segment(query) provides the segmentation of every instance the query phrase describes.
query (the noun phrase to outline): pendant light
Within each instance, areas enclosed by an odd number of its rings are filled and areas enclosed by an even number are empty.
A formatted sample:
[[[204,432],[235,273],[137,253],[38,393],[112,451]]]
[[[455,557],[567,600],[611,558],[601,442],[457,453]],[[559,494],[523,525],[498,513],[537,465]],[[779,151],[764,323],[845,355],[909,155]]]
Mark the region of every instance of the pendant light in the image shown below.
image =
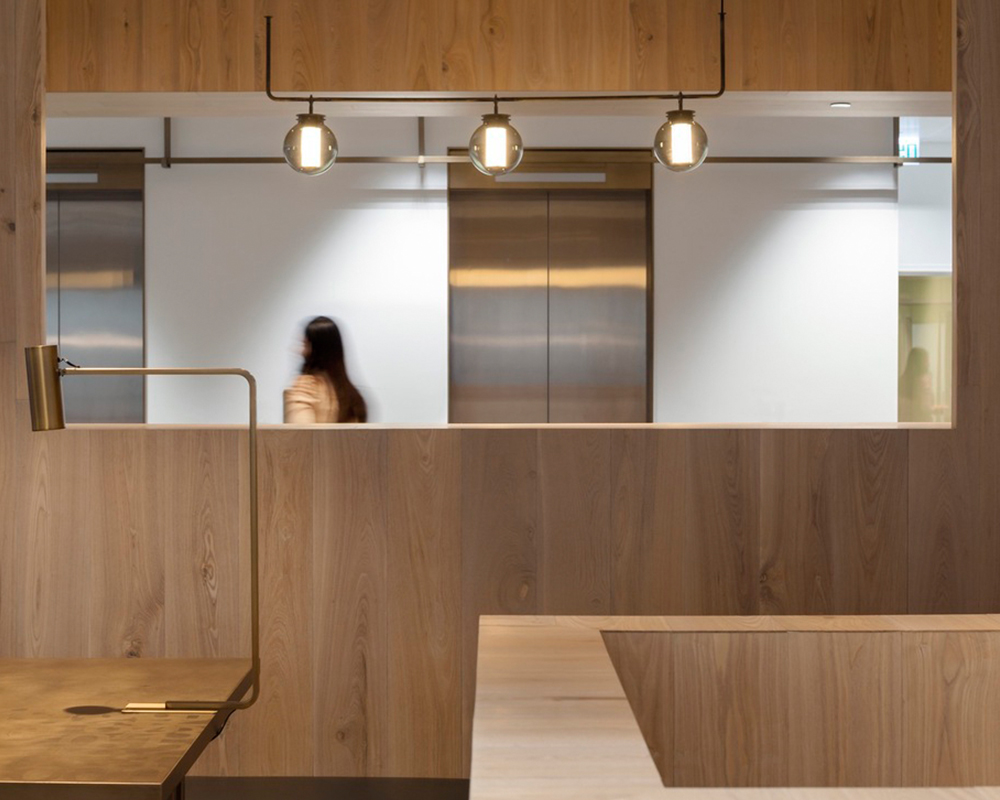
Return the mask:
[[[695,121],[693,112],[684,109],[684,100],[720,98],[726,91],[726,22],[725,0],[719,0],[719,88],[716,92],[688,94],[683,93],[570,95],[506,95],[503,102],[558,101],[679,100],[679,109],[667,113],[667,121],[658,131],[652,148],[655,159],[674,172],[686,172],[697,168],[705,161],[708,151],[708,137],[703,127]],[[341,102],[390,104],[395,103],[475,103],[490,102],[492,98],[480,96],[323,96],[275,96],[271,87],[272,16],[265,15],[265,93],[270,100],[280,102],[309,102],[309,114],[298,114],[298,121],[284,140],[284,158],[293,169],[311,175],[323,174],[330,169],[337,156],[337,139],[325,124],[323,115],[313,114],[313,104]],[[469,141],[469,159],[477,170],[487,175],[498,176],[516,170],[523,157],[523,143],[520,134],[510,123],[510,116],[498,112],[499,96],[493,94],[493,113],[485,115]],[[420,165],[427,163],[421,146]]]
[[[469,153],[470,159],[475,168],[484,174],[493,176],[505,174],[514,170],[521,162],[523,155],[523,143],[519,132],[511,125],[509,115],[498,113],[498,99],[494,97],[494,113],[484,115],[482,125],[475,130],[469,142]]]
[[[683,96],[679,99],[680,107],[676,110],[668,112],[666,122],[659,128],[654,139],[653,154],[658,161],[673,172],[687,172],[695,169],[703,163],[708,153],[708,137],[703,127],[695,121],[693,111],[683,109]]]
[[[298,172],[310,175],[320,175],[328,171],[333,164],[338,153],[338,145],[335,135],[325,124],[325,116],[313,113],[313,102],[311,97],[309,113],[297,115],[297,123],[289,131],[284,140],[283,152],[286,162]]]

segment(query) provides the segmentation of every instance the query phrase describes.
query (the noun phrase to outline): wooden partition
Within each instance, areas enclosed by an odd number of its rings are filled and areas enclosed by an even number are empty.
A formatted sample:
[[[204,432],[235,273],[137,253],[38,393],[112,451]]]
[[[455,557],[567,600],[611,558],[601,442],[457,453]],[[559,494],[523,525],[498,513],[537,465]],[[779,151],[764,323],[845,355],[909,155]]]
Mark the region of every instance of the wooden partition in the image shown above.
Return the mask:
[[[318,92],[389,91],[712,91],[718,86],[718,0],[347,0],[48,0],[50,91],[263,91],[263,17],[274,15],[274,88]],[[727,0],[729,89],[752,91],[948,91],[951,81],[951,0]]]
[[[201,768],[216,773],[459,776],[467,773],[477,615],[481,613],[852,613],[995,612],[1000,610],[1000,269],[1000,179],[1000,72],[993,45],[1000,37],[1000,6],[993,0],[956,0],[956,429],[939,431],[495,429],[265,431],[262,435],[264,524],[264,698],[251,712],[238,716]],[[235,430],[81,430],[31,435],[28,431],[21,347],[42,341],[44,17],[42,0],[0,0],[0,558],[0,656],[234,655],[248,647],[239,523],[243,496],[240,433]],[[876,30],[881,9],[900,4],[866,0]],[[843,64],[865,48],[851,39]]]

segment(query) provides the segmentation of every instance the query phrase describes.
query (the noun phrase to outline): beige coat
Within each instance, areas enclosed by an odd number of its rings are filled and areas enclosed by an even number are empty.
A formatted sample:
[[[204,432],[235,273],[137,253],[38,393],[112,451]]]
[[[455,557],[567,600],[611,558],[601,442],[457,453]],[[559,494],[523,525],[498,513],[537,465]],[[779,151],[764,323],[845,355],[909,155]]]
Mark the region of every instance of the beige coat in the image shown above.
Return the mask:
[[[300,375],[291,387],[284,391],[284,422],[294,424],[318,424],[338,422],[339,403],[334,388],[330,381],[320,376],[310,375]]]

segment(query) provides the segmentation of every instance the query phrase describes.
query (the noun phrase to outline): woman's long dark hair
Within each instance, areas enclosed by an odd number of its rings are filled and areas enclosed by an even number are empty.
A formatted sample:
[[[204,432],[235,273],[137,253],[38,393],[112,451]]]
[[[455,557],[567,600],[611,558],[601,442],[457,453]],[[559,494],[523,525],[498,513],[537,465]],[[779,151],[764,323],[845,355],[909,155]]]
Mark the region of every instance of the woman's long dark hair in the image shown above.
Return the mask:
[[[338,401],[338,422],[358,421],[363,423],[367,421],[367,406],[361,394],[348,378],[344,357],[344,351],[342,339],[338,326],[331,318],[320,316],[311,320],[305,328],[305,337],[309,347],[302,369],[302,374],[326,376],[333,385]]]

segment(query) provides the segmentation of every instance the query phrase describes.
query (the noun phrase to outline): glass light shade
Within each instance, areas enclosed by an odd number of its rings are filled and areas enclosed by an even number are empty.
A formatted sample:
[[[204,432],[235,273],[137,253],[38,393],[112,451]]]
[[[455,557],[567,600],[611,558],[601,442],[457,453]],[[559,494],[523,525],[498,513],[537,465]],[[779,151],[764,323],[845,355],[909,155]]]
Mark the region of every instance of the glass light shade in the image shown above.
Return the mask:
[[[483,123],[472,135],[469,145],[469,155],[474,166],[482,173],[495,176],[510,172],[518,166],[523,156],[523,145],[520,133],[509,123],[510,115],[500,114],[488,114],[483,116]]]
[[[686,110],[676,110],[667,113],[667,121],[658,131],[654,140],[653,153],[658,161],[672,171],[685,172],[699,167],[708,155],[708,137],[703,127],[694,120],[694,112]]]
[[[296,171],[311,175],[319,175],[328,171],[335,161],[338,151],[338,144],[333,132],[324,124],[325,116],[318,114],[298,114],[298,121],[285,137],[283,151],[286,162]]]

